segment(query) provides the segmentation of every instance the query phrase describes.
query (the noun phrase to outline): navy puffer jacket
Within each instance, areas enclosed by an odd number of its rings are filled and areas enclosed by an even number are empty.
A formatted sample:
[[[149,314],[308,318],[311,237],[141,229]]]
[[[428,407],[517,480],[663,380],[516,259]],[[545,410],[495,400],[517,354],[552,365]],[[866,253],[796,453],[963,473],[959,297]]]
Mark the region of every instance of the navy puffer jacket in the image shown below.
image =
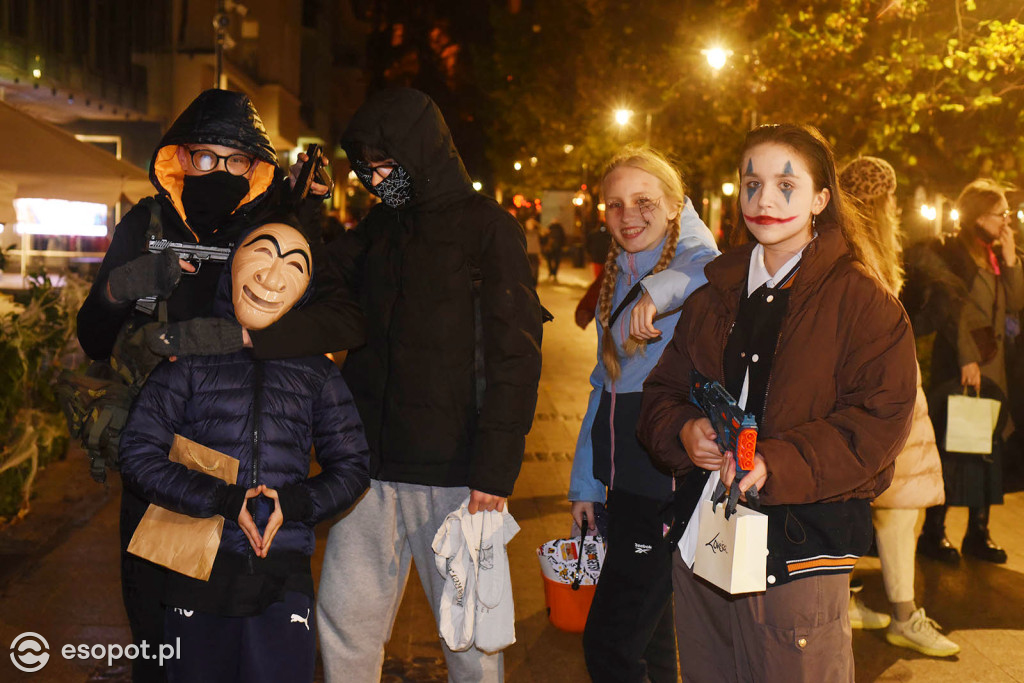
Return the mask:
[[[286,520],[273,541],[269,555],[287,551],[312,555],[315,543],[313,525],[349,507],[368,486],[368,450],[363,428],[351,395],[334,364],[324,356],[272,361],[255,360],[247,349],[227,356],[193,356],[162,364],[153,371],[133,407],[121,440],[122,477],[126,484],[157,505],[198,518],[217,514],[228,488],[226,483],[168,460],[168,454],[175,433],[239,459],[238,485],[248,489],[263,483],[272,489],[292,488],[289,500],[300,502],[292,511],[283,508]],[[219,551],[248,555],[252,550],[236,519],[226,519]],[[262,532],[273,509],[272,501],[259,496],[252,517]],[[308,479],[311,447],[323,471]],[[298,510],[302,518],[289,520]]]

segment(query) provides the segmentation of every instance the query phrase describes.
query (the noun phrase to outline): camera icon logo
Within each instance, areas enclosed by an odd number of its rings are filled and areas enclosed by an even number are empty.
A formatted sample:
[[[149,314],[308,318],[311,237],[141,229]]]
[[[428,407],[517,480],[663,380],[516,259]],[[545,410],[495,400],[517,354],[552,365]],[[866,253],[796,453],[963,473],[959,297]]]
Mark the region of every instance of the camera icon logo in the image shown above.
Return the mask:
[[[44,637],[34,632],[26,632],[17,636],[11,644],[11,659],[15,667],[23,672],[32,673],[39,671],[46,665],[50,657],[48,643]]]

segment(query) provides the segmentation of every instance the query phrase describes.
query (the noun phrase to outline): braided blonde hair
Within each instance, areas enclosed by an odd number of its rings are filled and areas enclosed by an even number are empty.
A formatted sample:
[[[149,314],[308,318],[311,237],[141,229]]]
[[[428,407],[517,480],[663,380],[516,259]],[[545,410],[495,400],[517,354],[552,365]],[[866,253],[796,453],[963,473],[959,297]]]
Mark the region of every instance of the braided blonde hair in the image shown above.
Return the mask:
[[[648,173],[659,180],[669,205],[667,209],[670,214],[674,208],[676,215],[669,223],[666,239],[659,259],[652,271],[656,273],[665,270],[674,256],[680,233],[681,217],[685,202],[685,188],[681,175],[675,166],[661,153],[651,148],[629,146],[620,151],[607,165],[602,176],[602,189],[605,180],[611,172],[621,166],[636,168]],[[612,301],[619,272],[617,258],[623,249],[614,239],[609,248],[604,268],[604,278],[598,304],[598,322],[603,326],[602,359],[608,376],[614,383],[621,375],[620,357],[611,332],[609,322],[612,311]],[[628,357],[645,351],[647,342],[630,336],[624,343],[624,352]]]

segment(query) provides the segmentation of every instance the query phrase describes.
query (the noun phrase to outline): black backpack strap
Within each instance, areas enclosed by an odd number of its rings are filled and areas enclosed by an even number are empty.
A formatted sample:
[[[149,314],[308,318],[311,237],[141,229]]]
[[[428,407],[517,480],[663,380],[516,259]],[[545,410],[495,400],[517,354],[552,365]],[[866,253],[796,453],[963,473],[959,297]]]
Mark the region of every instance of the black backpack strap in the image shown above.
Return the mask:
[[[641,276],[609,317],[608,328],[612,326],[627,306],[637,299],[640,294],[642,280],[653,272],[649,271]]]
[[[145,206],[150,212],[149,221],[144,241],[145,248],[147,249],[151,240],[157,239],[161,239],[163,235],[162,228],[162,209],[157,198],[151,196],[140,199],[139,204]],[[165,300],[161,300],[157,302],[156,312],[158,321],[163,322],[167,322],[167,305]]]
[[[156,197],[145,197],[140,200],[139,204],[146,207],[149,210],[150,216],[145,240],[147,245],[151,239],[162,239],[162,209]]]

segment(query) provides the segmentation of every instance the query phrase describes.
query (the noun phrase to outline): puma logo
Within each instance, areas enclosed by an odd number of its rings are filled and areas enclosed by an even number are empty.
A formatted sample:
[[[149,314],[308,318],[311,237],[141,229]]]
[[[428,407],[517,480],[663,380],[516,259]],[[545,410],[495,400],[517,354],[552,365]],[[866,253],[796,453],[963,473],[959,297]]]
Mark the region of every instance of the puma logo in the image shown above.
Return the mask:
[[[308,623],[308,619],[310,615],[310,610],[311,609],[307,608],[307,614],[305,618],[293,613],[290,618],[290,623],[303,623],[309,632],[310,628]]]
[[[728,553],[728,549],[726,545],[718,540],[719,534],[717,534],[704,545],[711,548],[712,552],[716,553],[719,552]]]

